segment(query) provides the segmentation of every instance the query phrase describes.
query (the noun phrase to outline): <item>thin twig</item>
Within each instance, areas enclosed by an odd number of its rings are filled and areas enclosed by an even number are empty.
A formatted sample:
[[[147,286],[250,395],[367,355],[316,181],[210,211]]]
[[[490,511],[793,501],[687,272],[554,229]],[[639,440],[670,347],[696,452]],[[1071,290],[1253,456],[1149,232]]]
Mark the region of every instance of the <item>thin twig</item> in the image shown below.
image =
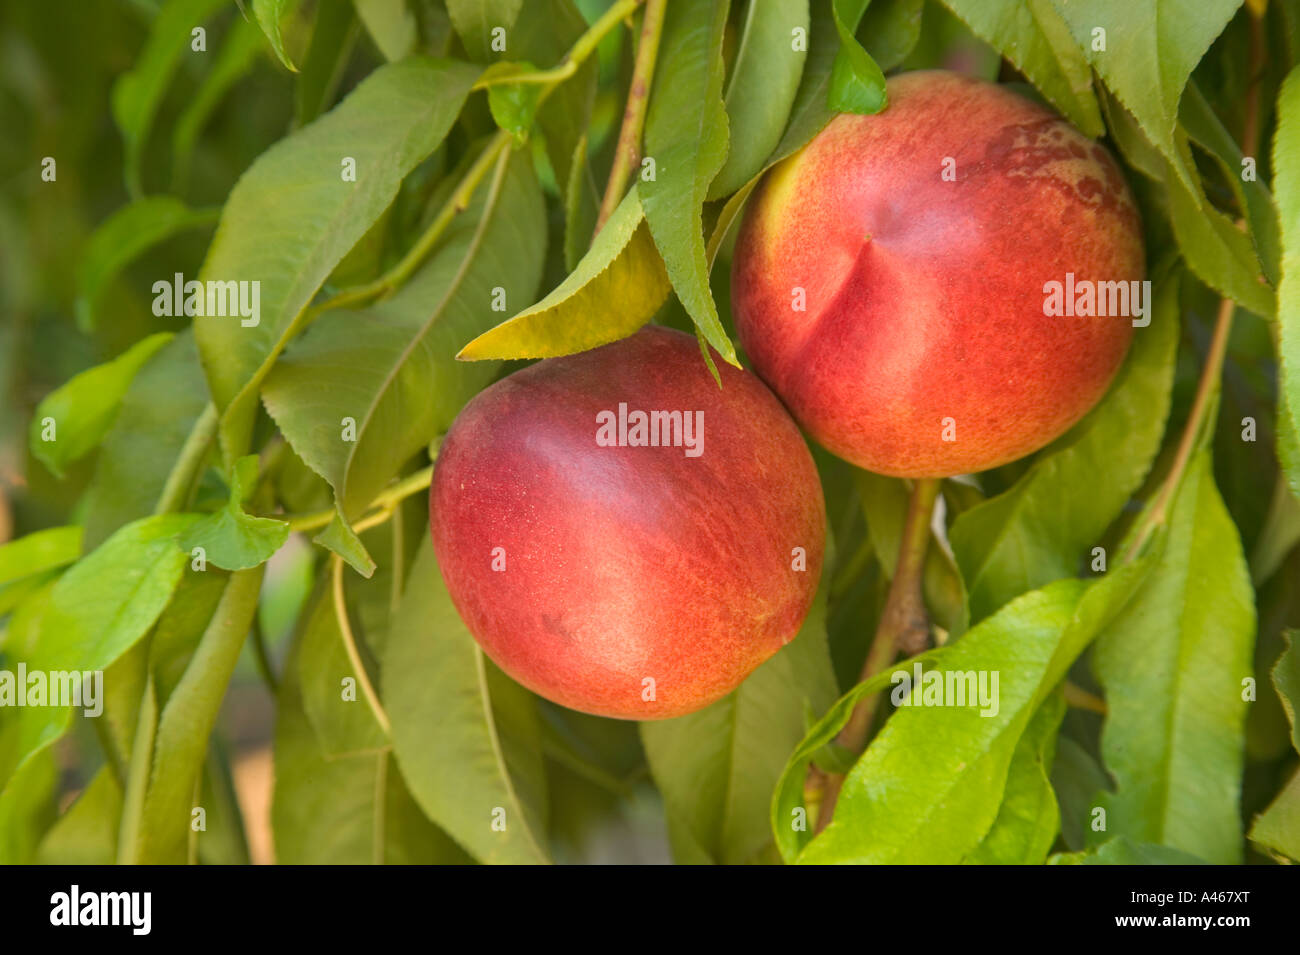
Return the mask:
[[[278,679],[274,671],[269,651],[266,643],[264,629],[255,612],[252,627],[252,643],[254,650],[254,655],[258,670],[273,697],[278,696]]]
[[[405,498],[429,487],[433,472],[433,466],[429,465],[390,486],[380,493],[371,503],[366,516],[354,525],[354,530],[360,530],[362,522],[377,516],[369,511],[385,512],[390,511],[395,504]],[[291,531],[306,532],[324,527],[332,521],[337,511],[333,506],[319,511],[296,515],[287,515],[281,519],[288,521]],[[369,523],[367,527],[376,525]]]
[[[1103,715],[1107,715],[1108,709],[1103,699],[1068,680],[1063,683],[1064,699],[1068,706],[1093,712]]]
[[[666,10],[666,0],[647,0],[631,83],[611,170],[597,219],[595,230],[597,234],[623,198],[632,171],[640,161],[641,139]]]
[[[864,682],[887,668],[901,649],[909,656],[923,651],[928,640],[929,626],[922,591],[923,574],[930,536],[930,520],[941,483],[938,478],[922,478],[914,482],[900,544],[899,557],[882,614],[858,681]],[[865,747],[878,699],[877,693],[859,700],[836,741],[856,754]],[[820,832],[830,822],[844,777],[840,774],[827,773],[816,829]]]
[[[348,658],[355,672],[365,698],[376,720],[387,737],[391,737],[391,724],[370,681],[360,656],[347,612],[343,583],[343,560],[336,554],[331,558],[332,593],[336,619]]]
[[[1144,514],[1123,557],[1124,563],[1131,563],[1140,553],[1155,532],[1166,520],[1170,504],[1182,478],[1205,422],[1212,395],[1217,391],[1221,371],[1224,363],[1235,304],[1230,298],[1221,301],[1213,335],[1189,416],[1183,431],[1169,472],[1159,487],[1152,505]]]

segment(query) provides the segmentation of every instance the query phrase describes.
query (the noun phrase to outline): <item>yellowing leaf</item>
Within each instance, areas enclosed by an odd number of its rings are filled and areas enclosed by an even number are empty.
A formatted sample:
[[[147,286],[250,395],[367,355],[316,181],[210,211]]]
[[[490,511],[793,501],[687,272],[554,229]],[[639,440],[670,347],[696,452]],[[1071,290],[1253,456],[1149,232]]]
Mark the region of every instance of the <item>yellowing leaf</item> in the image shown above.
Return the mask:
[[[636,188],[623,199],[573,273],[543,300],[469,342],[456,357],[465,360],[538,358],[571,354],[616,341],[633,333],[648,321],[670,293],[669,279],[646,225]]]

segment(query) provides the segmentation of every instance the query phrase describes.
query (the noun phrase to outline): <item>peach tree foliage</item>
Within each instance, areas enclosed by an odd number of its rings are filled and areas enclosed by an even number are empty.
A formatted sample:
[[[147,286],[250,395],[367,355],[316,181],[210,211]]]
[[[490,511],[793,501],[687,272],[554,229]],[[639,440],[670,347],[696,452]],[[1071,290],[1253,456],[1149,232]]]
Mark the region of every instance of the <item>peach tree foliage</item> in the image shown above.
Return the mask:
[[[101,105],[120,138],[85,240],[59,262],[71,315],[105,360],[66,369],[31,411],[29,469],[75,489],[76,505],[0,547],[0,661],[4,668],[104,670],[104,715],[89,724],[68,707],[0,707],[0,860],[236,863],[249,859],[220,712],[242,653],[256,659],[274,709],[273,845],[279,862],[581,862],[610,834],[681,862],[1075,862],[1300,860],[1300,659],[1291,643],[1300,615],[1300,4],[1294,0],[670,0],[657,27],[641,0],[251,0],[246,17],[219,0],[164,0],[123,28],[130,63],[86,67],[77,82],[110,89]],[[831,532],[821,589],[799,636],[722,700],[687,716],[641,724],[588,717],[534,696],[487,661],[451,604],[433,555],[422,500],[439,442],[462,405],[520,360],[570,354],[626,337],[651,320],[698,334],[704,361],[739,364],[728,294],[733,227],[762,173],[804,146],[836,113],[886,110],[884,74],[927,67],[961,68],[1042,101],[1115,153],[1141,207],[1155,303],[1115,382],[1091,414],[1030,458],[941,486],[941,525],[920,573],[937,644],[920,657],[927,667],[1001,673],[999,710],[895,708],[860,757],[835,742],[858,700],[891,685],[891,671],[857,682],[899,555],[909,488],[816,451]],[[178,270],[198,281],[238,278],[261,283],[257,319],[148,315],[149,284]],[[832,824],[817,831],[817,777],[845,775]],[[641,93],[640,148],[620,172],[616,140]],[[57,770],[64,752],[76,759],[77,797],[68,803]],[[1225,354],[1215,352],[1216,314],[1236,310]],[[18,41],[43,50],[34,24],[9,12]],[[658,44],[652,76],[638,77],[638,41]],[[115,332],[132,307],[135,335]]]

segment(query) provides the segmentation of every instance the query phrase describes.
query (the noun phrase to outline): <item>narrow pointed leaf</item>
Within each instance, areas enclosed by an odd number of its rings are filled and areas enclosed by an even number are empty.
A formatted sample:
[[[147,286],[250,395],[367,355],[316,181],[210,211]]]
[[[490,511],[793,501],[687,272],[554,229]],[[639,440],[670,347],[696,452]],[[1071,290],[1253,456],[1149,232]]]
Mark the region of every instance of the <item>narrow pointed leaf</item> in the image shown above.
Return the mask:
[[[220,437],[227,467],[248,450],[260,384],[296,329],[296,320],[328,275],[392,202],[403,177],[438,146],[454,121],[477,74],[474,68],[449,61],[413,57],[376,69],[334,110],[275,144],[252,165],[232,191],[200,275],[200,281],[259,281],[259,314],[256,325],[238,316],[196,316],[195,331],[212,395],[222,415]],[[356,182],[344,180],[344,160],[355,161]]]
[[[1102,756],[1118,787],[1104,799],[1109,833],[1181,849],[1213,863],[1229,864],[1241,861],[1242,844],[1239,806],[1247,703],[1243,699],[1243,681],[1250,675],[1255,626],[1253,595],[1239,537],[1214,484],[1208,451],[1198,453],[1184,476],[1169,518],[1168,535],[1145,587],[1098,641],[1093,654],[1093,667],[1105,692],[1108,710],[1102,736]]]
[[[672,289],[660,257],[647,228],[636,188],[623,199],[572,273],[544,299],[467,343],[456,357],[463,360],[540,358],[570,354],[615,341],[633,333],[652,317]]]

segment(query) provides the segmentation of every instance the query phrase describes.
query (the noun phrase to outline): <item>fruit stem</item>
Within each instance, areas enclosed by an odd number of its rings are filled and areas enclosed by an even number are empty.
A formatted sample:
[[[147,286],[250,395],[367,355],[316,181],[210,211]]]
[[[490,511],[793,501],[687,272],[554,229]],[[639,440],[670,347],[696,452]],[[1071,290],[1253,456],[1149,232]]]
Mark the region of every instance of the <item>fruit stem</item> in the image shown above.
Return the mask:
[[[666,0],[647,0],[630,88],[610,174],[597,219],[595,230],[597,235],[623,197],[632,170],[640,161],[640,145],[647,107],[666,11]]]
[[[347,655],[368,704],[377,722],[387,737],[391,737],[391,723],[379,700],[360,657],[347,612],[343,580],[343,560],[336,554],[331,559],[332,593],[336,619]]]
[[[864,682],[889,666],[901,649],[908,657],[924,650],[929,638],[929,624],[922,592],[923,571],[930,538],[930,520],[942,481],[937,478],[921,478],[913,484],[901,540],[898,561],[881,617],[858,680]],[[865,748],[879,695],[873,694],[859,701],[836,741],[856,754]],[[817,831],[821,831],[830,821],[845,776],[828,773],[817,824]]]

